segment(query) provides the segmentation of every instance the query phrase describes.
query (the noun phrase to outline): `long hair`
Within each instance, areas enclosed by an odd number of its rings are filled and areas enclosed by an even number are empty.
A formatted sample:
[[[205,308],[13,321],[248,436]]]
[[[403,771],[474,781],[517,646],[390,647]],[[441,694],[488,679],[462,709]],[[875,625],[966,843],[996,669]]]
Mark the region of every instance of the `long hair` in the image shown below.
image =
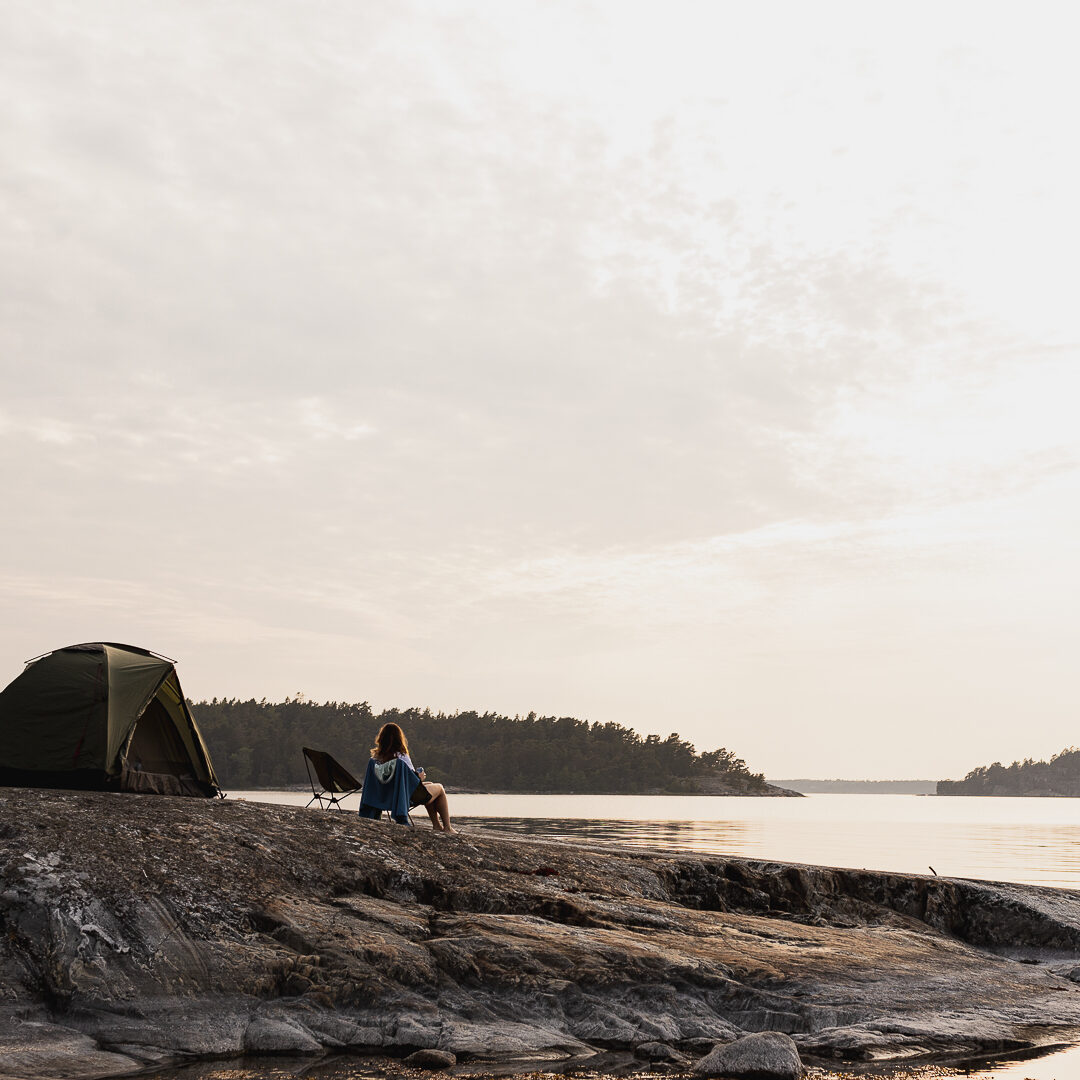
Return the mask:
[[[392,758],[398,753],[409,754],[409,750],[406,736],[398,724],[389,721],[381,727],[376,737],[375,743],[370,752],[372,757],[381,762]]]

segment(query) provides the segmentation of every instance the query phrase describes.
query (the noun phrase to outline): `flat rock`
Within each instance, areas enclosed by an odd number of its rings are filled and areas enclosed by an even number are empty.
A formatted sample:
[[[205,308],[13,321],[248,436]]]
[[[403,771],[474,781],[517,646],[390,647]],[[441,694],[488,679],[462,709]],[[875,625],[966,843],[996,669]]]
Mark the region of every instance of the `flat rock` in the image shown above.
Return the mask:
[[[124,1054],[102,1050],[93,1039],[76,1031],[53,1024],[30,1021],[10,1021],[4,1025],[0,1043],[0,1080],[51,1080],[60,1076],[76,1080],[107,1076],[121,1076],[141,1071],[145,1066],[144,1062]]]
[[[782,1032],[766,1031],[748,1035],[731,1043],[715,1047],[711,1052],[694,1064],[693,1071],[698,1074],[713,1077],[775,1078],[779,1080],[798,1080],[803,1074],[804,1068],[796,1045],[790,1036]]]

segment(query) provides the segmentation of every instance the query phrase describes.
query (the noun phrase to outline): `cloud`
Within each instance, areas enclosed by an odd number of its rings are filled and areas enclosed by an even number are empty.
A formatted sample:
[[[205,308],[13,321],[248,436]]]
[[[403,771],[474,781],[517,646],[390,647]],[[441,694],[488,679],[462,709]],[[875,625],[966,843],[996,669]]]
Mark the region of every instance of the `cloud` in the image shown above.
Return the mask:
[[[777,651],[819,648],[811,616],[866,658],[853,612],[865,590],[906,626],[912,610],[900,583],[915,581],[927,609],[954,593],[974,610],[1000,535],[1047,559],[1052,493],[1071,492],[1079,451],[1068,404],[1075,399],[1069,232],[1078,167],[1070,143],[1054,138],[1074,69],[1029,63],[1034,30],[948,15],[937,32],[856,8],[786,9],[782,32],[760,12],[686,3],[660,17],[646,6],[345,4],[145,5],[122,0],[76,9],[42,0],[14,5],[0,41],[0,464],[11,517],[0,537],[0,557],[27,623],[11,620],[10,649],[36,618],[45,637],[66,639],[70,612],[156,633],[180,626],[197,653],[200,619],[223,655],[251,642],[299,641],[304,664],[340,689],[352,641],[394,685],[474,703],[542,694],[551,669],[567,669],[559,708],[619,715],[652,648],[694,695],[705,693],[713,651],[734,655],[746,626]],[[272,678],[250,647],[244,679]],[[237,670],[206,660],[207,684]],[[585,657],[609,657],[592,682]],[[776,608],[777,630],[751,615]]]

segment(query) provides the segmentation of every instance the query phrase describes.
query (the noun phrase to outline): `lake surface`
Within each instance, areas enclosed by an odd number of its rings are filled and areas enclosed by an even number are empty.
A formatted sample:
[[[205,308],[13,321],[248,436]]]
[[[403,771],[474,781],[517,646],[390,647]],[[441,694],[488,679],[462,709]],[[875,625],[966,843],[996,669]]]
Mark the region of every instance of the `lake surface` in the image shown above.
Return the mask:
[[[1080,799],[1062,799],[823,794],[794,798],[677,796],[509,795],[462,794],[450,792],[451,810],[456,824],[521,834],[596,843],[872,869],[969,877],[1080,889]],[[234,792],[230,797],[303,806],[311,796],[299,791]],[[413,812],[417,826],[428,828],[426,814],[421,810]],[[346,810],[356,812],[358,796],[345,801]]]

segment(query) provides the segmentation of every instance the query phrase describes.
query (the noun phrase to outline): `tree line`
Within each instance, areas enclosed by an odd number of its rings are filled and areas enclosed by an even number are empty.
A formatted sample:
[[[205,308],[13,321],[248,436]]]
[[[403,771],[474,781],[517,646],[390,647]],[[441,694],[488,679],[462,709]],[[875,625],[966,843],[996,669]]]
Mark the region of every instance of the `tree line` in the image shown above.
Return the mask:
[[[397,722],[407,734],[414,762],[426,769],[427,779],[448,784],[453,789],[510,792],[607,793],[693,793],[722,787],[737,793],[758,794],[767,790],[763,774],[750,772],[744,761],[726,748],[701,753],[676,734],[643,736],[617,723],[591,723],[571,717],[505,715],[468,711],[451,714],[416,708],[373,711],[369,703],[312,702],[300,695],[280,702],[222,699],[189,703],[206,742],[219,779],[226,789],[300,786],[308,781],[301,747],[328,751],[361,780],[375,734],[383,722]]]
[[[1047,761],[1036,761],[1030,758],[1014,762],[1007,767],[998,762],[975,768],[959,781],[941,780],[937,786],[937,795],[1039,795],[1080,796],[1080,748],[1068,747]]]

